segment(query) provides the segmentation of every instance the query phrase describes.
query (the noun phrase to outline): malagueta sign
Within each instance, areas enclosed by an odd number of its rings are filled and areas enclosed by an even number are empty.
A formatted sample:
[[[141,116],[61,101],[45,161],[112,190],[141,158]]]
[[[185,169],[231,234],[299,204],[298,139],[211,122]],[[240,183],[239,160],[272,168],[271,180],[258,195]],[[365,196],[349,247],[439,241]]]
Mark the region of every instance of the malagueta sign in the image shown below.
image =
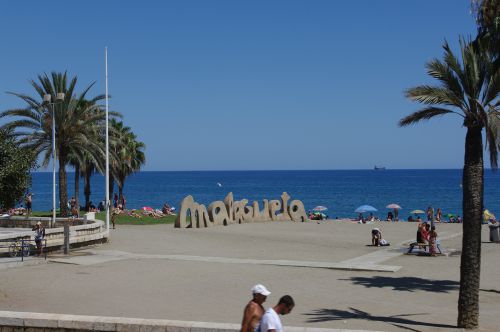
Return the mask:
[[[210,227],[216,225],[224,225],[244,223],[271,221],[306,221],[307,217],[303,203],[299,200],[293,200],[289,202],[291,197],[285,192],[281,195],[281,200],[271,200],[263,199],[263,209],[260,210],[258,201],[254,201],[251,206],[247,205],[249,200],[245,199],[235,202],[231,191],[223,201],[216,201],[211,203],[207,209],[205,205],[197,203],[191,195],[187,196],[182,200],[180,209],[175,224],[175,228],[201,228]],[[186,220],[190,212],[190,221]]]

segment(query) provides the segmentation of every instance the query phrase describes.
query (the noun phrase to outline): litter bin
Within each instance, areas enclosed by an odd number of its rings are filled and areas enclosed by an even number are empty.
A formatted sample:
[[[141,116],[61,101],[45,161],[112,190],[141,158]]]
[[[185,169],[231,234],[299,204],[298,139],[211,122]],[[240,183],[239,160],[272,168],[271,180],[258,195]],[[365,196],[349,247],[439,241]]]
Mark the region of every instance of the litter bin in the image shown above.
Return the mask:
[[[499,228],[500,224],[498,223],[497,223],[493,225],[489,225],[490,231],[490,241],[493,242],[500,242],[500,237]]]

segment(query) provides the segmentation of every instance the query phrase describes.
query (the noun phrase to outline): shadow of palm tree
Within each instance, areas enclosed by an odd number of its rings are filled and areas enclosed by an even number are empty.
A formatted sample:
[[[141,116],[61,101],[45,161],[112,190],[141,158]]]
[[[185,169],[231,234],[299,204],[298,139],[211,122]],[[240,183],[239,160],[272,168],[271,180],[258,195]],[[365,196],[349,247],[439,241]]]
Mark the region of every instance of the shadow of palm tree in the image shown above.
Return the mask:
[[[351,281],[356,285],[361,285],[370,288],[374,287],[379,288],[384,288],[389,287],[394,290],[412,292],[420,290],[420,291],[424,291],[440,293],[446,293],[460,289],[459,288],[459,282],[450,280],[438,280],[426,279],[415,277],[396,277],[374,276],[372,277],[352,277],[349,279],[338,279],[341,280],[347,280]]]
[[[306,321],[310,323],[320,322],[353,319],[382,322],[407,330],[419,332],[419,330],[414,327],[424,326],[425,327],[448,328],[456,328],[456,326],[446,324],[423,322],[406,318],[412,316],[426,315],[426,313],[393,315],[389,316],[380,316],[372,315],[367,312],[350,307],[349,310],[325,309],[318,309],[310,313],[303,314],[311,317]],[[405,325],[411,325],[409,326],[403,326]]]

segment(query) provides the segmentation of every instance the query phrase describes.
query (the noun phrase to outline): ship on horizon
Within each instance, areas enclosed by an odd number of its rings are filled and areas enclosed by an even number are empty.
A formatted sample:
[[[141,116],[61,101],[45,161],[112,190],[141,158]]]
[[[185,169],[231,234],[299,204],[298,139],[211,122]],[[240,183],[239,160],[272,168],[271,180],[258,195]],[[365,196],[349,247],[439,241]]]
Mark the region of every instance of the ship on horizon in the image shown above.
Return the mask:
[[[379,166],[375,165],[374,168],[374,170],[386,170],[386,167],[384,166]]]

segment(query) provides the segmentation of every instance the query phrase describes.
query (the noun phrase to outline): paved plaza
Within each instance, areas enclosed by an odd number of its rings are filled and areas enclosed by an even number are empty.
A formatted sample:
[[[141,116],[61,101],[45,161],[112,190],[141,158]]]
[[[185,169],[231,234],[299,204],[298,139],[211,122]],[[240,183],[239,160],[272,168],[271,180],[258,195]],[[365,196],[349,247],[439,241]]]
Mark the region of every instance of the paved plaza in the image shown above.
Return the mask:
[[[407,244],[414,240],[417,228],[416,223],[390,223],[358,224],[350,222],[327,221],[319,223],[274,222],[223,226],[204,229],[174,229],[173,225],[121,226],[111,232],[111,243],[71,251],[71,255],[52,254],[46,263],[39,263],[39,259],[30,259],[16,267],[0,261],[0,310],[164,319],[236,324],[240,322],[243,308],[250,298],[250,288],[257,283],[265,284],[272,293],[264,305],[268,307],[274,305],[282,295],[291,294],[297,303],[295,309],[282,319],[285,326],[388,331],[458,331],[452,327],[456,324],[461,241],[461,224],[436,224],[445,256],[435,257],[403,254]],[[499,265],[500,245],[487,242],[489,229],[484,225],[480,299],[481,331],[498,331],[500,306]],[[372,227],[381,227],[384,238],[392,243],[389,247],[370,247]]]

